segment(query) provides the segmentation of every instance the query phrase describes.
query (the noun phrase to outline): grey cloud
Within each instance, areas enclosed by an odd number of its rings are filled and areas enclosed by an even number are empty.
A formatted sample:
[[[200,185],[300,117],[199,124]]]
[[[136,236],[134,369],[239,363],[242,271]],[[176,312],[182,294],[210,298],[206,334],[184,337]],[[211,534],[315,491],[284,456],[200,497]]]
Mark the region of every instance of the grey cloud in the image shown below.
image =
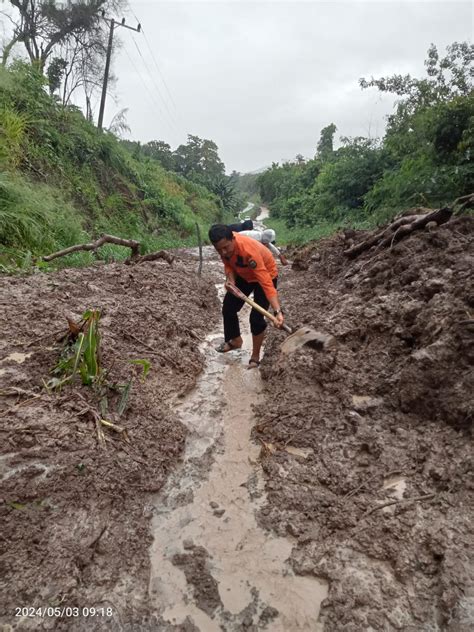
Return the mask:
[[[114,64],[118,80],[119,107],[129,107],[128,121],[132,129],[131,137],[144,141],[157,138],[167,141],[174,147],[191,133],[215,140],[228,170],[249,171],[301,153],[310,157],[314,152],[320,129],[332,121],[338,126],[338,135],[383,134],[384,118],[392,109],[394,98],[372,90],[360,91],[358,78],[399,73],[423,74],[423,59],[432,41],[443,51],[448,43],[472,38],[472,4],[468,2],[320,2],[194,3],[131,2],[131,10],[142,22],[148,42],[163,73],[178,110],[173,107],[142,36],[120,33],[124,48]],[[135,37],[148,65],[147,71],[130,38]],[[158,94],[159,89],[176,123],[171,122]],[[110,103],[107,113],[110,118],[114,109]]]

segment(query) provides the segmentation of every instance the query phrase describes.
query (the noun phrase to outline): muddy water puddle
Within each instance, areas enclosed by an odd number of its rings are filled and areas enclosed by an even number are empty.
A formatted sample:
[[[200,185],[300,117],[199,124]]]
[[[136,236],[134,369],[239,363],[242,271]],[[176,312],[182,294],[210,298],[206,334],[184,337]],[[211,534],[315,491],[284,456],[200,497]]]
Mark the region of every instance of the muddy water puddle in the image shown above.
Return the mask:
[[[29,358],[33,353],[17,353],[15,352],[0,360],[0,364],[7,362],[14,362],[18,364],[23,364],[27,358]],[[5,368],[0,366],[0,376],[5,374],[12,370],[7,367]]]
[[[327,594],[327,585],[311,577],[295,576],[287,561],[292,549],[291,541],[268,533],[258,526],[255,513],[265,502],[263,478],[258,461],[260,448],[249,439],[254,422],[252,406],[258,406],[262,398],[259,371],[247,369],[251,340],[244,331],[244,349],[235,353],[217,354],[214,349],[222,335],[220,329],[204,341],[202,348],[208,363],[195,389],[176,409],[182,421],[189,429],[184,460],[154,504],[153,532],[154,540],[151,550],[150,598],[154,607],[164,620],[172,624],[191,622],[203,632],[242,630],[242,625],[279,632],[298,631],[317,631],[320,604]],[[248,319],[248,312],[241,310],[241,325]]]
[[[405,477],[401,476],[390,476],[385,479],[383,485],[383,489],[387,490],[390,495],[399,500],[402,500],[407,485]]]

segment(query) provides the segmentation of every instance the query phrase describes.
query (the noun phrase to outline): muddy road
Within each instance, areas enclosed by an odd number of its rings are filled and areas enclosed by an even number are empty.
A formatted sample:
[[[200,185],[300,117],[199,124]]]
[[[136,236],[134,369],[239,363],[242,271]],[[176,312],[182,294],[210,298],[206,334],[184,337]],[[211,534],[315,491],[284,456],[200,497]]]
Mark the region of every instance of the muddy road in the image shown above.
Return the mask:
[[[223,270],[211,249],[206,249],[202,279],[196,278],[196,251],[180,251],[173,266],[160,261],[131,267],[118,264],[1,280],[3,327],[0,351],[1,506],[1,620],[4,629],[210,631],[435,631],[466,632],[474,627],[474,593],[472,557],[472,330],[472,218],[460,218],[436,229],[415,234],[373,258],[370,252],[349,263],[343,256],[348,237],[342,234],[295,253],[295,269],[281,268],[281,295],[291,325],[307,324],[336,336],[337,345],[324,353],[309,347],[287,357],[279,353],[284,334],[270,329],[261,371],[247,369],[251,341],[245,328],[243,350],[220,355],[213,350],[222,339],[219,304]],[[126,412],[119,418],[127,435],[106,431],[106,450],[99,447],[93,411],[101,404],[93,390],[78,381],[57,393],[46,390],[43,384],[58,361],[67,316],[76,320],[90,307],[101,309],[101,362],[114,386],[134,378]],[[149,360],[151,371],[144,380],[132,360]],[[112,394],[109,409],[117,405]]]

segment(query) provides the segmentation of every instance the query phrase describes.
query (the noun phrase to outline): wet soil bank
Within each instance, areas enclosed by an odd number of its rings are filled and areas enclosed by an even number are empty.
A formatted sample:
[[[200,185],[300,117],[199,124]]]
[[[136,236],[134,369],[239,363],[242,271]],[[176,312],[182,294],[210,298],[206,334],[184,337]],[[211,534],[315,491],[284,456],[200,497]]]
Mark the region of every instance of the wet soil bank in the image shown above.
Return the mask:
[[[350,262],[344,255],[348,236],[357,241],[362,235],[338,235],[295,253],[294,269],[281,284],[288,323],[305,324],[335,335],[338,344],[325,354],[307,347],[289,357],[280,356],[279,347],[283,334],[271,331],[261,369],[266,406],[258,409],[254,437],[263,442],[262,463],[266,478],[267,503],[259,510],[259,522],[277,535],[293,537],[292,566],[296,573],[324,579],[329,583],[329,595],[322,605],[321,618],[325,632],[381,630],[468,632],[474,628],[473,503],[472,449],[473,373],[473,218],[464,217],[410,236],[391,248],[367,253]],[[288,453],[289,446],[305,451],[306,457]]]
[[[2,334],[0,343],[1,519],[1,623],[16,629],[114,629],[132,623],[142,626],[134,629],[157,629],[148,616],[149,548],[152,540],[150,500],[161,489],[183,451],[187,430],[173,411],[173,403],[192,388],[206,361],[197,346],[220,316],[214,285],[204,276],[201,282],[191,272],[196,264],[156,262],[132,267],[116,264],[28,277],[1,277]],[[101,359],[110,383],[125,384],[135,369],[129,360],[148,359],[151,363],[150,375],[142,382],[138,373],[132,387],[127,409],[118,422],[126,428],[129,442],[106,428],[106,450],[98,447],[95,423],[87,407],[99,408],[93,390],[78,383],[64,387],[60,393],[47,393],[42,384],[58,361],[61,345],[55,340],[68,329],[65,315],[78,320],[87,308],[100,308]],[[95,617],[86,611],[72,616],[15,616],[18,607],[112,608],[111,618],[98,609]]]

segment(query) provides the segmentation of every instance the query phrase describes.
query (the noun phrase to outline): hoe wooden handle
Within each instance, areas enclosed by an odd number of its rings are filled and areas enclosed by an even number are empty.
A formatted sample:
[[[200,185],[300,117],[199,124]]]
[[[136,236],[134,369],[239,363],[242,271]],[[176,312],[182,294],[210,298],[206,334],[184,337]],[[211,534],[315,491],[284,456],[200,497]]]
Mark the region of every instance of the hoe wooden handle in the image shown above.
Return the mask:
[[[276,317],[254,301],[248,297],[235,286],[231,283],[227,282],[226,286],[229,291],[242,300],[243,300],[253,308],[268,318],[272,322],[276,324],[277,322]],[[289,326],[284,323],[281,326],[285,331],[291,334],[292,330]]]

